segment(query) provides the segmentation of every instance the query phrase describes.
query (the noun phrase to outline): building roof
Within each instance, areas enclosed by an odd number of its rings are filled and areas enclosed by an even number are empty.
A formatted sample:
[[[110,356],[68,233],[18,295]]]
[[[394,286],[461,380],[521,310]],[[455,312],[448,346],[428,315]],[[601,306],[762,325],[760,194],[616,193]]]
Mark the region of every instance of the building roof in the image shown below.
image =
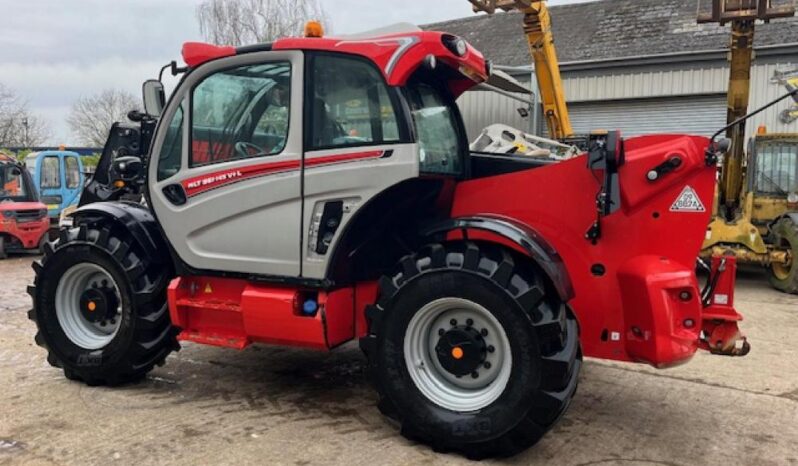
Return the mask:
[[[563,63],[726,49],[730,40],[730,25],[705,24],[699,25],[696,21],[698,0],[600,0],[592,2],[572,4],[550,7],[553,25],[553,31],[559,59]],[[519,66],[529,65],[531,60],[522,30],[522,18],[519,12],[490,14],[481,14],[454,20],[425,25],[423,29],[444,31],[464,37],[488,58],[498,65]],[[773,19],[769,24],[757,24],[755,43],[757,47],[790,43],[798,41],[798,18]],[[709,0],[703,0],[702,5],[707,4]]]

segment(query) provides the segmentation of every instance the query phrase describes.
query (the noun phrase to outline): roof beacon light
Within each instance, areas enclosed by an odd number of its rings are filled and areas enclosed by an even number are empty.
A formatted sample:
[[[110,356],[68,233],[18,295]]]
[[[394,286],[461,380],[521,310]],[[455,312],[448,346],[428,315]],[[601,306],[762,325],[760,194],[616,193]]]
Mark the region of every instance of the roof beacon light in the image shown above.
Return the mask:
[[[324,33],[322,24],[318,21],[314,20],[310,20],[305,24],[304,31],[304,36],[308,38],[319,38],[323,37]]]

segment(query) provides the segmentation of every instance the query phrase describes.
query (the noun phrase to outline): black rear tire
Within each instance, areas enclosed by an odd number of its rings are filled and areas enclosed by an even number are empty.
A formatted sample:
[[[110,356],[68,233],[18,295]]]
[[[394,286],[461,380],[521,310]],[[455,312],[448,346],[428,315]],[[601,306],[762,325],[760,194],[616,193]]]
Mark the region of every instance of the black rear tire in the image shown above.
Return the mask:
[[[403,436],[431,445],[436,451],[457,452],[474,459],[517,454],[536,443],[564,414],[575,392],[581,365],[581,356],[577,323],[569,309],[544,283],[538,270],[526,258],[517,258],[505,249],[493,245],[469,243],[433,244],[401,261],[401,271],[380,281],[378,304],[367,311],[371,333],[361,340],[361,347],[367,355],[369,376],[380,396],[379,408],[385,414],[399,422]],[[501,325],[509,341],[512,358],[511,375],[499,397],[479,409],[459,412],[445,407],[423,394],[411,376],[406,361],[405,336],[410,320],[425,304],[452,297],[467,300],[487,309]]]
[[[773,226],[772,230],[775,240],[776,245],[789,251],[792,259],[790,266],[780,266],[772,263],[769,273],[769,281],[773,287],[785,293],[798,294],[798,226],[791,218],[782,218]]]
[[[169,268],[159,264],[151,264],[135,242],[124,229],[106,225],[83,226],[61,230],[57,240],[43,244],[44,255],[41,260],[34,263],[35,281],[27,290],[34,300],[28,317],[37,324],[36,343],[48,351],[47,361],[54,367],[62,368],[67,379],[82,381],[90,385],[116,385],[141,379],[156,365],[162,365],[169,354],[180,347],[176,339],[177,332],[170,322],[165,292],[172,274]],[[116,284],[121,299],[118,330],[110,341],[100,348],[89,349],[70,339],[59,319],[56,308],[56,292],[59,282],[67,271],[76,266],[89,263],[107,273]]]

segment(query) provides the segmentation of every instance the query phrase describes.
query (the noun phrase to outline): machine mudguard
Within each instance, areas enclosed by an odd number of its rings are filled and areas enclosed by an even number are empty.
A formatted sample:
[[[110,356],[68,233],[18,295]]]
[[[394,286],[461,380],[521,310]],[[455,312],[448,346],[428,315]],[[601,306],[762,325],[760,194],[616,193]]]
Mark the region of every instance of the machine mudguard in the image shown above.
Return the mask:
[[[424,228],[421,232],[422,236],[428,237],[460,231],[464,237],[468,237],[468,231],[484,232],[501,238],[509,242],[528,255],[545,273],[563,301],[569,301],[574,295],[572,283],[566,268],[558,252],[533,228],[506,218],[496,218],[482,215],[452,218],[437,222]]]
[[[130,235],[141,247],[151,262],[157,264],[170,262],[169,250],[156,221],[150,210],[139,204],[128,202],[117,201],[115,202],[96,202],[79,208],[71,214],[75,221],[76,226],[85,222],[110,222],[118,225],[127,230]]]

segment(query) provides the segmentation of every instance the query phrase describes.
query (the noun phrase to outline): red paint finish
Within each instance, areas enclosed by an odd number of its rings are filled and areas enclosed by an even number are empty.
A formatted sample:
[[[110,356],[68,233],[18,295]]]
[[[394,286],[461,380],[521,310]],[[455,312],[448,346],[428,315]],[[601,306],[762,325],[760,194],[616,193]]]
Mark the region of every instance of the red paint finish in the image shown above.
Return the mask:
[[[738,324],[743,318],[734,307],[734,291],[736,272],[736,258],[732,255],[729,256],[712,256],[711,271],[710,277],[717,277],[717,281],[708,306],[704,309],[702,327],[706,338],[701,343],[702,349],[716,353],[729,355],[746,354],[749,348],[747,345],[745,336],[740,332]],[[743,342],[743,347],[738,349],[737,342]]]
[[[181,183],[188,197],[194,196],[217,188],[253,178],[279,173],[298,170],[302,163],[299,159],[264,163],[219,171],[186,179]],[[314,168],[322,166],[380,158],[385,154],[383,150],[369,151],[308,158],[304,162],[306,168]]]
[[[50,227],[50,221],[46,213],[47,209],[46,205],[40,202],[12,202],[0,202],[0,234],[5,234],[18,240],[24,249],[32,249],[37,248],[41,239],[48,231]],[[44,215],[32,220],[20,221],[16,216],[6,217],[5,212],[21,212],[44,212]],[[5,247],[9,247],[9,242],[6,238]]]
[[[273,50],[318,50],[345,53],[362,56],[375,63],[391,86],[403,86],[428,55],[434,55],[438,62],[460,72],[460,77],[450,80],[449,86],[456,98],[466,90],[481,82],[487,81],[486,63],[483,55],[469,44],[465,55],[461,57],[454,54],[443,44],[442,38],[445,33],[427,31],[396,34],[364,39],[310,38],[286,38],[277,40],[273,45]]]
[[[353,153],[339,154],[327,156],[309,157],[306,158],[304,163],[306,168],[314,168],[320,166],[325,166],[335,164],[381,158],[386,152],[381,150],[377,150],[375,151],[370,151]]]
[[[182,56],[185,63],[192,68],[211,60],[236,55],[236,49],[232,46],[219,46],[205,43],[195,42],[185,42],[182,48]]]
[[[316,50],[343,53],[361,56],[375,63],[391,86],[402,86],[424,61],[427,56],[433,55],[439,63],[459,72],[457,77],[450,79],[449,87],[455,98],[472,87],[488,79],[486,60],[480,52],[467,43],[467,51],[461,58],[446,47],[442,39],[447,33],[428,31],[395,34],[363,39],[317,38],[294,37],[278,39],[272,45],[272,50]],[[185,63],[191,67],[196,67],[208,61],[238,54],[236,48],[231,46],[220,46],[195,42],[188,42],[183,45],[182,55]]]
[[[354,293],[351,287],[328,292],[307,291],[289,287],[280,287],[248,282],[244,280],[212,277],[193,276],[176,278],[171,283],[168,290],[169,310],[173,325],[181,329],[178,339],[219,346],[242,349],[254,342],[305,347],[322,350],[326,350],[352,339],[354,335]],[[319,309],[315,315],[307,316],[301,312],[303,302],[308,299],[318,299]]]
[[[219,171],[186,179],[181,183],[188,197],[191,197],[217,188],[257,177],[289,171],[294,171],[299,169],[301,165],[301,160],[284,160],[286,161],[264,163]]]
[[[688,359],[697,346],[697,330],[680,327],[684,319],[691,316],[698,318],[700,311],[697,301],[683,302],[673,298],[682,290],[688,290],[696,296],[698,285],[693,270],[710,216],[716,169],[705,165],[704,150],[708,144],[707,138],[675,135],[638,137],[626,141],[626,162],[619,170],[623,208],[601,220],[602,236],[595,246],[585,239],[585,234],[596,219],[595,197],[601,185],[587,168],[584,156],[556,164],[530,170],[463,182],[456,189],[452,216],[491,214],[508,217],[524,223],[538,231],[561,255],[573,282],[576,297],[570,303],[580,323],[584,355],[606,359],[643,361],[656,366],[672,365]],[[705,207],[704,212],[672,212],[671,207],[686,186],[692,187]],[[682,166],[655,182],[649,182],[644,174],[675,154],[683,159]],[[594,264],[602,264],[607,272],[599,276],[590,272]]]

